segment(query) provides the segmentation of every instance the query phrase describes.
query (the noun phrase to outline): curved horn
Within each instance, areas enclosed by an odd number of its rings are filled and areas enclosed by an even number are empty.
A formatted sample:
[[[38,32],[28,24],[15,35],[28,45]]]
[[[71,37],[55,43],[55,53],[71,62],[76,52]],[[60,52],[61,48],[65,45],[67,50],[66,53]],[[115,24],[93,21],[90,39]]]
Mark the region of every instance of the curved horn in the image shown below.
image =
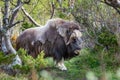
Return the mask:
[[[82,33],[78,30],[74,30],[69,39],[67,43],[67,46],[70,42],[71,44],[72,38],[78,37],[81,37],[82,35]]]
[[[73,37],[75,37],[75,33],[72,33],[67,43],[67,46],[70,42],[71,43]]]

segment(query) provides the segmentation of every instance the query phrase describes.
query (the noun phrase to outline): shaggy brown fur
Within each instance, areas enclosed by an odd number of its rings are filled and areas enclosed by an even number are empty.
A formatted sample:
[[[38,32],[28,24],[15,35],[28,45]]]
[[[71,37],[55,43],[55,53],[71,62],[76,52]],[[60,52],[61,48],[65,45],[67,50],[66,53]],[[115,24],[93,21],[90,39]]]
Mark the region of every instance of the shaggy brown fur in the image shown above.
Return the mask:
[[[38,53],[39,54],[43,49],[45,53],[45,57],[51,56],[58,62],[63,58],[67,58],[74,57],[76,55],[75,50],[80,50],[81,48],[81,41],[80,37],[81,37],[80,28],[76,23],[68,21],[61,19],[57,18],[59,19],[52,19],[47,22],[45,26],[41,27],[39,27],[27,29],[17,38],[16,45],[16,50],[18,50],[20,48],[25,48],[23,49],[27,50],[28,54],[32,55],[33,57],[37,57]],[[79,35],[80,35],[79,38],[77,38],[78,36],[75,37],[77,41],[73,42],[75,40],[70,40],[75,38],[71,38],[71,36],[74,31],[74,34],[75,36],[77,31]],[[68,45],[68,41],[70,41],[69,43]],[[76,30],[77,30],[76,33],[75,30]]]

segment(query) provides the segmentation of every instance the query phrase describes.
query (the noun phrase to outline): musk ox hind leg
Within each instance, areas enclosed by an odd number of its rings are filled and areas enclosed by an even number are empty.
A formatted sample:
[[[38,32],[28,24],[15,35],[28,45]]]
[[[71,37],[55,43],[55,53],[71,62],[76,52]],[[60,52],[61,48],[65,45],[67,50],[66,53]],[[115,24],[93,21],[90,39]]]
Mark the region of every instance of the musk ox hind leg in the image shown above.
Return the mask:
[[[62,57],[62,60],[58,61],[57,60],[55,64],[57,68],[63,71],[66,71],[67,69],[65,65],[64,64],[64,59]]]

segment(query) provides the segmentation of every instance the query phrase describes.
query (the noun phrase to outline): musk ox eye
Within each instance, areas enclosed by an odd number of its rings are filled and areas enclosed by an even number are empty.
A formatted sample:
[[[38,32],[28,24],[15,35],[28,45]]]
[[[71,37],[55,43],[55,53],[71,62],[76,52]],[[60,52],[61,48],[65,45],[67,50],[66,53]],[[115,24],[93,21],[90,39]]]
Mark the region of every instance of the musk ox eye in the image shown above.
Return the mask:
[[[77,42],[77,38],[73,38],[73,43]]]
[[[71,35],[71,31],[69,30],[67,30],[66,33],[69,37]]]

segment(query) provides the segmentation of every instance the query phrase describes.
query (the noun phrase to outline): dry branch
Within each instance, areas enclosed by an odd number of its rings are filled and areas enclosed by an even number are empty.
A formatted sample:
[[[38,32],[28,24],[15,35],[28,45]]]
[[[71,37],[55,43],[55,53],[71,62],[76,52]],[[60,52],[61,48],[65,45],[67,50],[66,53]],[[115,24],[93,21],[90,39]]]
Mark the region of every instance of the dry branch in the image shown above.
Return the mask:
[[[120,1],[118,0],[105,0],[100,2],[104,3],[107,4],[107,5],[113,7],[120,15]]]
[[[55,6],[53,2],[51,4],[51,14],[50,18],[51,20],[54,15],[55,11]]]
[[[29,13],[27,13],[27,12],[24,8],[23,6],[22,9],[23,12],[30,21],[31,22],[36,26],[40,26],[40,24],[39,24],[31,17]]]
[[[22,6],[21,0],[18,0],[17,4],[15,8],[14,10],[13,8],[12,15],[12,16],[10,20],[9,25],[10,27],[13,23],[15,18],[16,17],[19,10]]]

